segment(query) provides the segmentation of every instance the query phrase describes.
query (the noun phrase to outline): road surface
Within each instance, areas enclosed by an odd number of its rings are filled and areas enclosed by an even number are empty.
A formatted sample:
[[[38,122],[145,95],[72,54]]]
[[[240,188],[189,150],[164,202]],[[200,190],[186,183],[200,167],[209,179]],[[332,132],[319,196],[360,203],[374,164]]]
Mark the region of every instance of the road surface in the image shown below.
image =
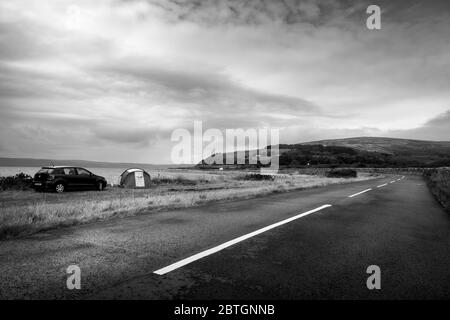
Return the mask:
[[[390,176],[385,178],[342,185],[278,194],[247,200],[216,203],[202,207],[149,214],[38,233],[26,238],[0,242],[0,298],[82,299],[99,298],[128,299],[327,299],[450,299],[450,215],[443,210],[430,193],[422,178],[417,176]],[[66,270],[69,265],[79,265],[81,272],[81,290],[68,290],[66,286],[67,275]],[[369,290],[365,284],[369,275],[365,271],[372,264],[381,268],[381,290]]]

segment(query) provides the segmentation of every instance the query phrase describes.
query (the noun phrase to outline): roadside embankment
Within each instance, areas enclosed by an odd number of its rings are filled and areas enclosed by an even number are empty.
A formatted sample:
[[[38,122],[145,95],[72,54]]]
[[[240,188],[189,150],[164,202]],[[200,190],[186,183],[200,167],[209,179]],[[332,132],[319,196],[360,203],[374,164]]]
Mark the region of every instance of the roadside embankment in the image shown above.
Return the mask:
[[[450,168],[445,167],[443,168],[438,168],[425,170],[423,174],[431,191],[435,197],[449,213],[450,211]]]

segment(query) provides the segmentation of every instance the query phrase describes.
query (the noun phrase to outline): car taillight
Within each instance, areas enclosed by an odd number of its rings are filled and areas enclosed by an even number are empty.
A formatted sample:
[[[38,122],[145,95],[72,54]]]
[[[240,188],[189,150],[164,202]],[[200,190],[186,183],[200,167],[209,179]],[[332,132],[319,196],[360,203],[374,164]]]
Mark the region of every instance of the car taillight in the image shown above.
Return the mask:
[[[49,175],[47,179],[48,180],[54,180],[55,178],[55,176],[51,175]]]

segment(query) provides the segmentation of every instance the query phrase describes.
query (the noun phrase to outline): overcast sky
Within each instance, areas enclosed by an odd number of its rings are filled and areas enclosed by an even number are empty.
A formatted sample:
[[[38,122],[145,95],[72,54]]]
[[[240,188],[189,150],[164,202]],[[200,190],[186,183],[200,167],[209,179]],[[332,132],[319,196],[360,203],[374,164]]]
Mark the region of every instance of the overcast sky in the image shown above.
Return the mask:
[[[0,5],[0,156],[162,163],[170,163],[170,134],[174,128],[191,128],[194,120],[203,120],[205,128],[281,128],[280,141],[288,143],[357,136],[383,136],[450,141],[450,1],[345,1],[325,0],[303,1],[225,1],[111,0],[99,1],[1,0]],[[370,3],[381,6],[382,30],[366,29],[366,8]]]

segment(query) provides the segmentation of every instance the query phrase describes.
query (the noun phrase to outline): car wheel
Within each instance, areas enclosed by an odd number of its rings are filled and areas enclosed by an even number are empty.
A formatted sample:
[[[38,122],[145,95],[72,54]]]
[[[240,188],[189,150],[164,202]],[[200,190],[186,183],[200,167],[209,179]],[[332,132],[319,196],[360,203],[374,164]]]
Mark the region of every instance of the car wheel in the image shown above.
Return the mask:
[[[97,186],[97,190],[99,191],[103,191],[104,190],[104,186],[102,182],[98,182]]]
[[[55,190],[57,193],[61,193],[65,191],[65,186],[63,185],[65,184],[60,183],[56,184],[55,189]]]

